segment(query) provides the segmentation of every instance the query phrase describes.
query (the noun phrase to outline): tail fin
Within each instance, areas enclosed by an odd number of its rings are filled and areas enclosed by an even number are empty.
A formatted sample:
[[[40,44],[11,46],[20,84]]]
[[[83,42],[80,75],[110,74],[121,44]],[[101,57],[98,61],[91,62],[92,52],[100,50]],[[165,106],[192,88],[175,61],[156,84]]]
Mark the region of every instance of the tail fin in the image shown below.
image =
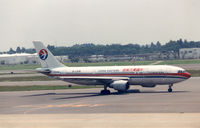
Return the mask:
[[[48,49],[44,46],[42,42],[38,41],[33,41],[33,43],[35,47],[37,53],[39,57],[39,58],[42,68],[51,68],[60,67],[64,67],[64,65],[59,62]]]

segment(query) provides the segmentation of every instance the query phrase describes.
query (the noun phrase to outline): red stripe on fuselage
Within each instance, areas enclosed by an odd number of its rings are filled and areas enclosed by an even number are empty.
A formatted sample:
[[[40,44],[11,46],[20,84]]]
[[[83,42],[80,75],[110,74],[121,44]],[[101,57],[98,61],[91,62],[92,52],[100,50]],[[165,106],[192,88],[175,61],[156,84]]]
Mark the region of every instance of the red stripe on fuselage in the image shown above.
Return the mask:
[[[190,78],[191,76],[191,74],[189,73],[141,73],[137,74],[129,73],[124,73],[126,74],[120,73],[122,74],[49,74],[49,76],[139,76],[137,75],[142,76],[142,75],[149,76],[156,75],[160,76],[161,75],[180,76]]]

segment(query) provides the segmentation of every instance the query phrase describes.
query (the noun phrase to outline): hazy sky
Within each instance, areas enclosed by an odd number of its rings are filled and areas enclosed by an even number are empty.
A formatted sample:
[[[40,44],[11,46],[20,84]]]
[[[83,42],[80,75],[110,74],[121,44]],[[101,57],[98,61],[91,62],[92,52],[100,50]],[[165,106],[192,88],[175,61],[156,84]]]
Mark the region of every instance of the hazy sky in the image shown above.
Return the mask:
[[[116,43],[126,44],[129,43],[138,43],[143,44],[160,41],[161,43],[165,43],[170,40],[176,40],[180,38],[191,40],[200,41],[200,0],[0,0],[0,45],[1,43],[0,51],[8,50],[11,47],[15,48],[18,46],[23,46],[27,48],[33,47],[32,42],[34,40],[38,40],[42,41],[46,44],[51,44],[59,46],[70,46],[74,44],[85,43],[105,44]]]

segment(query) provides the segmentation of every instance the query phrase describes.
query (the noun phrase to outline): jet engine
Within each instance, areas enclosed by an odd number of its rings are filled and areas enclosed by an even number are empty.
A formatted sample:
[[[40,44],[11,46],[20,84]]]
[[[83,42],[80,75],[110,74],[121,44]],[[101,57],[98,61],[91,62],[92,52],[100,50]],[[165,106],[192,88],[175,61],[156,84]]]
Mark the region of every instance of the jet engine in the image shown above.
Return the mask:
[[[113,82],[108,86],[116,90],[120,91],[124,91],[128,90],[130,86],[128,81],[122,80],[118,80]]]

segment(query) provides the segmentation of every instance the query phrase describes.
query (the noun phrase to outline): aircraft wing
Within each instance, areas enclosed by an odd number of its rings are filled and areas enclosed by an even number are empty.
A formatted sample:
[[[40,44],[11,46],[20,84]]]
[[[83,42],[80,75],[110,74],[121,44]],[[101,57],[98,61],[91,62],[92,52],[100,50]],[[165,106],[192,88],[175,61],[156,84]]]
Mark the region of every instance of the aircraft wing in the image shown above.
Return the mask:
[[[88,76],[77,76],[79,77],[75,76],[64,76],[62,77],[58,77],[61,79],[88,79],[95,80],[93,79],[102,80],[100,79],[105,80],[127,80],[130,78],[128,77],[96,77],[90,76],[92,77]]]
[[[71,81],[82,80],[86,81],[93,80],[99,81],[101,83],[108,83],[112,82],[116,80],[129,80],[129,77],[101,77],[103,76],[99,77],[87,76],[62,76],[64,77],[60,77],[58,78],[64,81]]]

